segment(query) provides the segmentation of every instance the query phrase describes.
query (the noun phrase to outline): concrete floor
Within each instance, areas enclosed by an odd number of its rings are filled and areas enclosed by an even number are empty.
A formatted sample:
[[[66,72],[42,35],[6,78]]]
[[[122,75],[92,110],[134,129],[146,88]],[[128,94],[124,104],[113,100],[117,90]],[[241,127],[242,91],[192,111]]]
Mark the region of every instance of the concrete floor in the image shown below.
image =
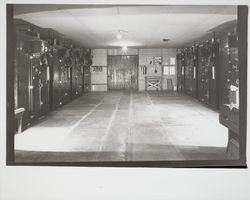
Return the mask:
[[[164,160],[197,160],[224,159],[227,142],[227,129],[218,123],[218,113],[206,107],[197,101],[185,95],[179,93],[157,92],[107,92],[97,92],[95,93],[88,93],[59,109],[49,114],[36,125],[15,136],[15,156],[16,162],[48,162],[91,161],[131,161]]]

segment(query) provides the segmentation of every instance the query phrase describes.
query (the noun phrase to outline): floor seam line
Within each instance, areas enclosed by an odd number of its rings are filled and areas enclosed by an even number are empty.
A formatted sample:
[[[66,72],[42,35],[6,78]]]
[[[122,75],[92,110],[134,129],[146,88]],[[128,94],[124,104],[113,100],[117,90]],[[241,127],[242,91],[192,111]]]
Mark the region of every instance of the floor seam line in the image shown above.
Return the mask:
[[[161,124],[164,129],[167,135],[167,130],[165,125],[160,114],[159,113],[156,109],[148,93],[149,92],[146,92],[147,96],[149,99],[151,105],[159,117],[159,118],[161,122]],[[174,147],[174,148],[178,154],[182,156],[182,159],[186,159],[185,158],[179,149]],[[170,141],[172,145],[173,146],[174,146],[171,140],[170,138]]]
[[[86,114],[79,119],[74,125],[69,128],[69,130],[67,130],[66,134],[68,134],[80,124],[82,120],[83,121],[85,119],[95,111],[98,106],[102,104],[104,99],[106,95],[105,95],[98,104],[97,104]]]
[[[97,152],[101,152],[103,148],[105,140],[106,140],[111,127],[112,123],[115,118],[116,113],[117,113],[121,98],[121,96],[117,104],[116,105],[116,106],[113,112],[112,113],[112,114],[107,127],[105,133],[102,138],[101,140],[101,144],[99,148],[99,151]]]
[[[131,130],[131,126],[132,120],[131,120],[133,108],[133,94],[131,91],[130,96],[129,112],[129,120],[128,127],[129,125],[128,130],[128,137],[127,142],[128,142],[126,150],[127,151],[126,156],[127,154],[126,159],[127,160],[133,160],[131,159],[132,155],[132,151],[131,138],[132,137]]]

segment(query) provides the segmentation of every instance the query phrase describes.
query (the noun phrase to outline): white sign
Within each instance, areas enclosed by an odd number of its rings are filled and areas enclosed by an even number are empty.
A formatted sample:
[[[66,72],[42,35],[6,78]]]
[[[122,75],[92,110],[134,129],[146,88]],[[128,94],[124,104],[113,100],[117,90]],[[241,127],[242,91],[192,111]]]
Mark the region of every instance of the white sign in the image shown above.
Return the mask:
[[[170,75],[175,75],[175,67],[170,67]]]
[[[171,57],[170,60],[170,65],[175,65],[175,57]]]
[[[165,75],[169,75],[169,67],[168,66],[164,66],[163,74]]]

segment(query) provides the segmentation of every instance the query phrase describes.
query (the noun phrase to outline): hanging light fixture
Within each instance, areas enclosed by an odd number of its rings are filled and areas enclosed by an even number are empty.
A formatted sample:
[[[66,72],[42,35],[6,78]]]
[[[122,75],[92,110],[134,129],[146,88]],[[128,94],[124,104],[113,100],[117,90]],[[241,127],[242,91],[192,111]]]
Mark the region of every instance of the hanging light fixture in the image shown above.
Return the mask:
[[[118,30],[118,32],[116,36],[116,37],[118,40],[122,39],[122,34],[120,30]]]
[[[123,45],[125,46],[122,46],[122,50],[124,53],[127,52],[127,46]]]
[[[121,51],[124,53],[128,52],[127,51],[127,37],[128,31],[119,29],[120,30],[117,30],[116,38],[120,41],[118,43],[120,44],[117,46],[121,46]]]
[[[128,31],[124,30],[117,30],[116,38],[119,40],[123,39],[127,37]]]

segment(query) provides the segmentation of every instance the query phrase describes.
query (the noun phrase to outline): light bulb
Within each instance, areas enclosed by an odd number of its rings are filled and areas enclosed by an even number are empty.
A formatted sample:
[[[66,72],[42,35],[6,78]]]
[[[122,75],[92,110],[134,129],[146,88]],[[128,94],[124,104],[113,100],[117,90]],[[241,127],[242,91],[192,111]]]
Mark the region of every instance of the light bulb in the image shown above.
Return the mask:
[[[123,52],[126,52],[127,50],[127,46],[123,46],[122,49]]]
[[[120,31],[118,32],[116,37],[118,38],[116,39],[120,39],[118,40],[122,39],[122,35]]]

